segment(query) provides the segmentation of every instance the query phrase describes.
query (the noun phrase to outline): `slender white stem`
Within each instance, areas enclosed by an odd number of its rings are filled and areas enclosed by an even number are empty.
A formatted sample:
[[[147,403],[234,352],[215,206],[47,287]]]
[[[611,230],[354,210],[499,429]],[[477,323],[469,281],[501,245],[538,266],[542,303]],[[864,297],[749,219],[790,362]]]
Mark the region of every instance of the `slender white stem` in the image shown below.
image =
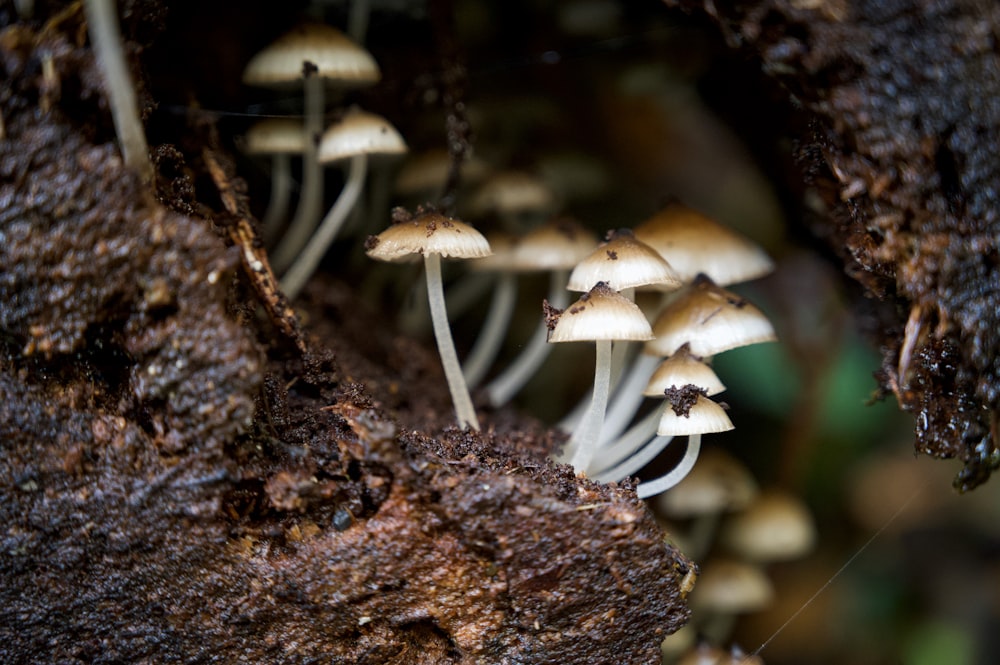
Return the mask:
[[[293,263],[312,233],[318,221],[323,200],[322,167],[318,159],[318,142],[323,129],[323,121],[325,101],[324,83],[321,77],[314,73],[307,76],[304,81],[304,122],[305,150],[303,154],[303,165],[302,186],[296,212],[286,232],[271,258],[272,267],[279,273],[285,271]]]
[[[479,301],[494,283],[493,276],[487,273],[472,272],[464,275],[458,280],[448,285],[446,296],[447,308],[451,315],[457,319],[470,307]],[[412,336],[420,336],[427,330],[430,321],[426,298],[421,297],[407,297],[398,319],[400,330]],[[417,285],[413,286],[412,292],[417,296]]]
[[[572,452],[571,464],[577,471],[585,471],[596,449],[610,391],[612,343],[610,340],[597,340],[596,348],[595,380],[590,408],[581,420],[567,444],[567,450]]]
[[[541,366],[551,349],[551,345],[547,343],[547,326],[543,320],[536,330],[526,347],[510,365],[484,388],[491,404],[495,407],[505,404],[525,385]],[[550,275],[549,305],[557,309],[564,309],[569,303],[569,293],[565,288],[568,270],[556,270]]]
[[[618,438],[632,420],[644,398],[643,392],[659,361],[658,357],[640,353],[638,357],[633,360],[628,371],[620,382],[610,403],[602,432],[601,443],[603,445]]]
[[[265,245],[271,245],[278,237],[287,211],[292,182],[291,175],[291,156],[286,153],[279,153],[272,156],[271,193],[267,209],[261,220]]]
[[[440,254],[425,254],[424,258],[428,295],[432,322],[440,356],[460,427],[470,427],[476,431],[480,429],[473,404],[461,370],[448,321],[442,282]]]
[[[305,248],[281,280],[281,287],[289,299],[294,299],[311,276],[334,239],[340,227],[357,200],[364,185],[367,166],[367,155],[361,154],[351,158],[348,178],[340,195]]]
[[[640,499],[649,498],[670,489],[679,483],[689,473],[696,463],[700,448],[701,434],[694,434],[689,436],[684,456],[677,465],[668,473],[653,480],[640,483],[637,488],[637,494]]]
[[[581,419],[588,411],[590,407],[590,402],[585,395],[569,414],[557,423],[556,427],[565,432],[575,431],[579,424]],[[610,386],[608,390],[615,390],[619,384],[622,376],[623,362],[616,365],[612,361],[611,366]],[[627,351],[627,343],[624,345]],[[621,358],[621,354],[616,357]]]
[[[137,172],[142,182],[152,185],[154,174],[143,127],[139,114],[135,92],[125,58],[114,0],[85,0],[85,11],[90,37],[109,97],[113,121],[120,145],[125,165]]]
[[[620,463],[641,448],[655,436],[665,405],[661,405],[657,408],[652,410],[624,434],[612,443],[601,443],[591,463],[590,471],[595,474],[600,473]]]
[[[620,481],[634,475],[657,457],[673,440],[673,436],[656,436],[651,439],[639,450],[622,460],[613,467],[592,475],[593,479],[604,482]]]
[[[517,289],[517,276],[511,272],[504,272],[498,278],[489,310],[478,337],[463,366],[463,373],[468,386],[475,387],[481,381],[493,363],[506,335],[516,301]]]

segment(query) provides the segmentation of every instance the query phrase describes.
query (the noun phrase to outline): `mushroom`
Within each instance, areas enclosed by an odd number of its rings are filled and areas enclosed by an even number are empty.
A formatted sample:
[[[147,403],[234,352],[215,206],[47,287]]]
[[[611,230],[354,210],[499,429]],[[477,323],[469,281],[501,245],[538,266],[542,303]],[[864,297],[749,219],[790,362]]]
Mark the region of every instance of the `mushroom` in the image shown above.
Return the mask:
[[[665,398],[667,390],[692,384],[703,390],[707,397],[723,392],[725,387],[711,368],[690,353],[687,344],[661,363],[642,392],[643,396]],[[619,480],[638,471],[648,460],[636,466],[630,465],[614,472],[613,468],[620,464],[639,449],[644,448],[643,452],[649,454],[656,447],[644,446],[656,434],[666,405],[653,410],[623,435],[610,443],[602,444],[600,451],[595,457],[592,464],[594,475],[603,480]],[[664,441],[663,446],[670,442]]]
[[[394,224],[377,236],[371,236],[366,243],[366,251],[369,257],[383,261],[400,261],[419,255],[423,256],[429,304],[436,341],[458,421],[460,426],[479,430],[478,420],[460,366],[448,322],[442,283],[440,260],[442,256],[454,258],[481,258],[489,255],[491,251],[487,239],[472,227],[460,221],[449,218],[433,210],[418,209],[415,216],[398,207],[393,212]]]
[[[551,220],[529,232],[516,243],[510,260],[513,268],[523,271],[533,271],[546,270],[550,272],[548,301],[550,306],[556,309],[563,309],[569,300],[565,285],[570,269],[592,250],[596,243],[595,236],[574,220],[564,217],[559,217]],[[535,373],[546,357],[550,348],[547,343],[547,327],[543,321],[517,358],[485,387],[490,403],[496,406],[502,405],[511,399]]]
[[[691,607],[701,624],[701,632],[710,643],[720,643],[728,639],[736,615],[761,610],[770,605],[774,594],[773,585],[762,569],[753,564],[729,559],[713,559],[703,564],[702,571],[697,584],[691,595]]]
[[[605,242],[601,244],[589,255],[579,262],[572,272],[567,287],[570,291],[585,291],[598,282],[603,281],[627,298],[634,301],[634,292],[637,287],[652,287],[669,291],[680,287],[682,283],[670,265],[651,248],[635,238],[630,229],[620,229],[608,232]],[[615,355],[612,361],[612,388],[617,387],[626,359],[628,344],[616,345]],[[586,409],[583,401],[558,424],[558,428],[568,431],[573,429]]]
[[[695,210],[677,203],[668,206],[635,228],[636,237],[655,249],[670,263],[685,282],[690,282],[700,273],[706,274],[717,284],[723,286],[755,279],[773,271],[774,263],[762,249],[749,239]]]
[[[567,458],[577,471],[585,471],[597,446],[610,388],[611,368],[611,348],[613,340],[649,340],[652,334],[648,321],[636,305],[603,282],[599,282],[578,300],[561,313],[552,313],[548,341],[554,343],[576,341],[596,341],[595,379],[590,407],[578,424],[560,458],[564,462]]]
[[[139,115],[135,92],[122,48],[122,41],[117,19],[116,4],[111,0],[86,0],[84,6],[90,37],[109,97],[113,121],[126,167],[135,170],[143,184],[154,185],[154,172],[142,123]]]
[[[787,493],[776,490],[765,490],[758,495],[753,502],[742,511],[728,518],[720,533],[721,542],[733,552],[751,561],[763,563],[799,558],[807,553],[814,547],[817,537],[815,524],[808,509],[801,500]]]
[[[251,58],[243,74],[244,83],[257,87],[286,88],[302,83],[304,90],[304,135],[306,147],[303,160],[303,184],[298,206],[287,233],[273,255],[272,264],[279,271],[287,268],[298,254],[318,220],[322,203],[322,170],[318,157],[318,141],[323,128],[325,80],[346,88],[375,84],[381,77],[378,66],[370,54],[337,29],[326,25],[310,23],[297,26]]]
[[[322,164],[346,159],[350,160],[347,180],[338,198],[304,249],[281,280],[282,288],[290,299],[294,298],[314,271],[356,202],[364,185],[370,155],[398,155],[406,152],[407,148],[404,140],[390,123],[380,116],[354,109],[325,132],[320,143],[318,160]]]
[[[305,143],[302,122],[289,118],[272,118],[255,123],[247,132],[244,139],[246,152],[255,155],[268,155],[272,157],[271,194],[266,211],[261,220],[264,232],[265,243],[269,245],[274,242],[281,228],[287,209],[292,187],[291,155],[301,155],[305,150]]]

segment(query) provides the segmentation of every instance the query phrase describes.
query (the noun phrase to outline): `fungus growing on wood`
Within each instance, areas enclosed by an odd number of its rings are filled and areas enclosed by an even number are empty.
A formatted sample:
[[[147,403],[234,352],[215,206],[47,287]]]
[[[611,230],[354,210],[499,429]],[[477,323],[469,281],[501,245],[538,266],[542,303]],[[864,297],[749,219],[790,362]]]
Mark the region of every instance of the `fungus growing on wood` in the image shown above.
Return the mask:
[[[285,89],[302,84],[304,89],[304,136],[306,147],[303,160],[303,181],[299,203],[287,233],[274,254],[271,264],[279,271],[289,267],[318,221],[322,204],[322,168],[318,158],[318,142],[323,129],[326,81],[347,88],[372,85],[381,78],[380,69],[370,54],[337,29],[321,24],[309,23],[300,25],[284,35],[253,57],[244,69],[243,82],[252,86]]]
[[[415,216],[398,207],[393,213],[393,225],[378,235],[369,237],[366,246],[367,256],[380,261],[401,261],[423,255],[428,297],[436,341],[458,421],[460,426],[479,430],[478,420],[461,369],[448,322],[443,290],[440,261],[442,257],[466,259],[486,257],[491,253],[488,241],[473,227],[432,210],[418,209]]]
[[[279,232],[287,210],[292,188],[291,159],[292,155],[302,155],[306,148],[302,122],[289,118],[273,118],[254,123],[247,132],[244,139],[246,153],[253,155],[269,155],[272,161],[271,180],[271,193],[267,208],[261,219],[265,243],[273,242]]]
[[[585,471],[596,449],[607,403],[611,377],[611,348],[613,340],[636,341],[649,340],[652,334],[647,320],[635,303],[600,281],[566,310],[556,315],[549,331],[548,342],[596,341],[595,381],[590,407],[574,431],[560,459],[567,460],[579,471]]]

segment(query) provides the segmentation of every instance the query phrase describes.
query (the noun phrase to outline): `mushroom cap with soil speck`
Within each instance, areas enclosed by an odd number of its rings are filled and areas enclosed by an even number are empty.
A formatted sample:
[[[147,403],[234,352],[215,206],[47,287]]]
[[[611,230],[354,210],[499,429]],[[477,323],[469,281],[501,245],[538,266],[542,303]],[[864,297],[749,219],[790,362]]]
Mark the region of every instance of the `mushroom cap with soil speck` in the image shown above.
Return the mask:
[[[315,67],[315,74],[342,87],[359,87],[377,83],[381,77],[379,68],[371,54],[336,28],[318,23],[310,23],[297,26],[251,58],[243,73],[243,80],[246,84],[261,87],[275,87],[290,86],[304,80],[304,62]]]
[[[672,204],[635,228],[636,237],[652,247],[666,259],[684,281],[691,281],[698,273],[704,273],[717,283],[724,286],[757,278],[774,271],[774,263],[762,249],[749,239],[699,212],[681,204]]]
[[[403,138],[391,123],[379,115],[355,109],[349,112],[338,122],[329,127],[322,136],[319,147],[319,162],[328,163],[353,157],[362,154],[371,155],[398,155],[407,153],[407,146]]]
[[[697,434],[717,433],[732,430],[734,426],[722,406],[702,395],[698,395],[694,403],[689,407],[684,415],[680,415],[672,408],[665,409],[658,426],[657,432],[658,436],[679,436]]]
[[[565,309],[557,318],[549,333],[548,341],[553,343],[578,341],[621,340],[639,341],[651,339],[652,335],[648,322],[640,310],[633,302],[605,284],[598,283],[578,300]]]
[[[645,347],[644,352],[650,355],[669,356],[684,344],[689,342],[691,353],[701,357],[708,357],[737,347],[776,340],[774,328],[761,311],[744,299],[732,292],[717,286],[704,276],[700,276],[680,296],[665,308],[653,324],[656,339]]]
[[[681,286],[682,282],[669,264],[655,250],[636,238],[630,230],[622,229],[611,234],[606,242],[602,243],[576,265],[571,274],[567,288],[572,291],[587,291],[598,282],[605,282],[614,289],[619,291],[632,288],[651,286],[670,291]]]
[[[434,211],[424,211],[410,219],[399,221],[376,236],[371,236],[366,244],[366,252],[370,258],[383,261],[401,261],[429,254],[438,254],[443,257],[464,259],[481,258],[490,255],[491,250],[487,239],[472,226]]]
[[[672,386],[681,386],[692,384],[704,389],[707,397],[725,391],[725,386],[711,367],[691,354],[686,344],[659,365],[649,380],[643,394],[649,397],[662,397],[666,389]]]

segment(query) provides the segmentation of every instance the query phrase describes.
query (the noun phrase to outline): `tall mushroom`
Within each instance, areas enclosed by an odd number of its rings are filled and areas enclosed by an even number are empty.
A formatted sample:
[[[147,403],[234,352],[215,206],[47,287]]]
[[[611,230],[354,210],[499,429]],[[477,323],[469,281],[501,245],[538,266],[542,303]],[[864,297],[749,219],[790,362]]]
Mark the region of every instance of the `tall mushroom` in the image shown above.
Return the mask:
[[[304,134],[306,146],[303,161],[303,182],[299,203],[288,231],[273,256],[272,263],[278,271],[287,268],[298,254],[318,221],[322,204],[322,168],[318,159],[318,142],[323,129],[325,86],[327,81],[345,88],[373,85],[382,77],[377,64],[370,54],[337,29],[322,24],[310,23],[300,25],[284,35],[251,59],[243,73],[243,81],[248,85],[281,89],[290,88],[301,83],[304,88]]]
[[[348,176],[340,195],[303,250],[281,280],[281,286],[289,298],[294,298],[314,271],[357,201],[364,184],[369,156],[384,155],[397,155],[407,152],[406,143],[390,122],[380,116],[354,109],[325,132],[320,143],[319,162],[323,164],[349,159]]]
[[[365,244],[368,257],[383,261],[400,261],[419,255],[423,256],[428,295],[433,326],[440,356],[458,420],[460,426],[479,430],[478,421],[456,352],[447,317],[442,281],[440,261],[441,257],[468,259],[488,256],[491,252],[487,239],[472,227],[460,221],[449,218],[433,210],[418,209],[416,216],[398,208],[393,211],[394,224],[377,236],[371,236]]]
[[[597,446],[610,388],[611,370],[611,349],[613,340],[639,341],[651,339],[652,333],[648,321],[636,305],[603,282],[599,282],[565,311],[552,314],[548,342],[595,341],[596,345],[595,377],[590,407],[581,419],[560,459],[569,462],[579,471],[585,471]]]
[[[256,123],[249,128],[244,139],[246,153],[253,155],[270,155],[272,160],[271,181],[271,194],[265,214],[261,218],[265,243],[269,245],[273,243],[280,231],[287,209],[292,186],[291,155],[301,155],[306,148],[301,121],[290,118],[270,118]]]

